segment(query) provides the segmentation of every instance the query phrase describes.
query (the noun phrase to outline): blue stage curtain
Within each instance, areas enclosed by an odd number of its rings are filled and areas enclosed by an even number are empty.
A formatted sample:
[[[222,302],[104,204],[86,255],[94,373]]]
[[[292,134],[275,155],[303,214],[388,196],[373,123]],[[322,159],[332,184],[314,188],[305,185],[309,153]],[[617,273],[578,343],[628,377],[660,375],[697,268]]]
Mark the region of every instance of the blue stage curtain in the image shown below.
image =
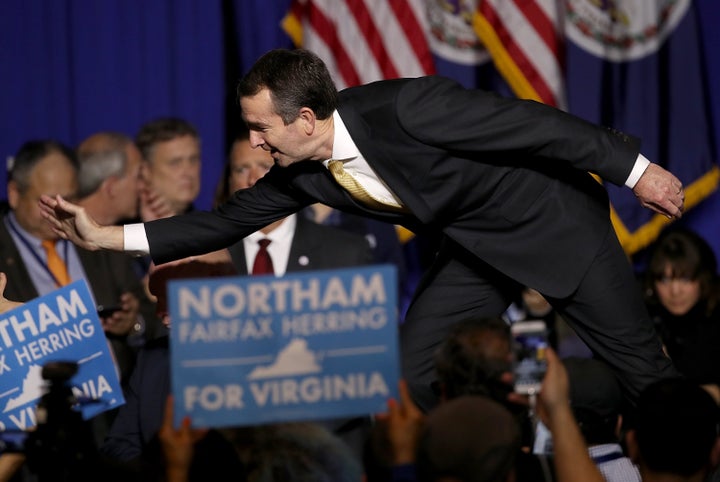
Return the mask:
[[[201,132],[203,157],[203,187],[197,204],[201,207],[209,206],[225,155],[224,150],[225,97],[228,88],[225,84],[222,16],[220,2],[198,0],[7,0],[0,8],[0,84],[2,127],[0,131],[0,154],[3,159],[15,153],[24,141],[34,138],[54,138],[75,147],[86,136],[101,130],[116,130],[133,136],[143,123],[160,116],[179,116],[193,123]],[[5,198],[6,172],[2,169],[1,188]]]

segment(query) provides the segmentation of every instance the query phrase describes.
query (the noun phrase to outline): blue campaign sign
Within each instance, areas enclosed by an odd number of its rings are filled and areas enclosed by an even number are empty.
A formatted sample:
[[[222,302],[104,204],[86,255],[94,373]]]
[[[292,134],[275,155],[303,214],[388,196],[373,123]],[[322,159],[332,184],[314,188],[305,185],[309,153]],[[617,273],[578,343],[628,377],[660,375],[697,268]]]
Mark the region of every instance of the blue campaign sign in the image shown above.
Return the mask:
[[[45,381],[42,377],[42,366],[53,361],[77,362],[79,371],[69,380],[74,393],[81,402],[79,406],[85,419],[123,404],[124,400],[115,365],[91,296],[85,281],[78,281],[28,302],[17,308],[0,315],[0,430],[26,430],[36,425],[35,408],[44,391]]]
[[[399,372],[396,272],[393,266],[380,265],[359,268],[288,274],[281,278],[270,276],[239,277],[172,281],[167,285],[171,321],[171,365],[176,424],[188,414],[194,426],[211,427],[234,426],[363,415],[385,411],[388,398],[396,397]]]

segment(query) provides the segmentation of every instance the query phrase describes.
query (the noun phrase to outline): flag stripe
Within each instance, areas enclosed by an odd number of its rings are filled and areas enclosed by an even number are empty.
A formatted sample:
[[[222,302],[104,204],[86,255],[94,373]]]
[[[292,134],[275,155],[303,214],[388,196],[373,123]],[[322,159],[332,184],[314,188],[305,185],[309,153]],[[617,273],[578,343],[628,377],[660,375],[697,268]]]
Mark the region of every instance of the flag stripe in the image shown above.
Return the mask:
[[[326,45],[331,54],[332,62],[343,81],[347,85],[355,85],[360,83],[360,77],[356,69],[353,61],[343,47],[337,34],[338,33],[333,23],[318,6],[317,2],[309,2],[310,9],[309,13],[310,36],[303,41],[309,40],[313,37]]]
[[[424,7],[423,3],[416,0],[408,0],[408,2],[389,2],[390,6],[394,12],[395,17],[402,28],[409,44],[414,54],[413,58],[416,59],[419,66],[418,75],[431,74],[435,73],[435,66],[431,51],[428,47],[426,33],[427,30],[422,21],[425,12],[417,11]]]
[[[380,67],[383,78],[394,78],[398,77],[397,71],[383,44],[383,38],[382,34],[378,29],[373,19],[368,10],[367,6],[363,0],[345,0],[352,17],[347,20],[356,22],[359,31],[363,36],[375,60]]]
[[[559,58],[559,40],[556,34],[555,27],[550,18],[548,18],[545,12],[538,3],[520,0],[513,0],[516,7],[523,15],[529,24],[531,24],[533,29],[542,40],[545,45],[555,58]]]
[[[422,8],[422,0],[393,1],[377,0],[293,0],[288,16],[300,16],[300,23],[284,19],[283,26],[291,33],[289,28],[297,28],[298,24],[302,26],[302,35],[292,34],[293,39],[302,38],[302,47],[315,51],[326,63],[339,88],[355,85],[385,78],[412,77],[434,73],[434,60],[428,46],[423,27],[423,17],[418,15]],[[300,3],[306,8],[297,8]]]
[[[561,48],[556,27],[553,23],[557,16],[557,12],[551,9],[549,4],[526,0],[485,0],[479,4],[473,19],[473,24],[478,35],[485,45],[499,70],[519,97],[532,99],[563,108],[565,104],[564,91],[564,83],[561,61]]]
[[[485,24],[478,28],[478,34],[496,62],[500,62],[498,68],[519,96],[536,100],[552,105],[556,105],[556,100],[551,89],[526,56],[507,27],[499,17],[490,2],[486,1],[481,3],[478,13]],[[519,32],[520,28],[512,28],[512,32]]]

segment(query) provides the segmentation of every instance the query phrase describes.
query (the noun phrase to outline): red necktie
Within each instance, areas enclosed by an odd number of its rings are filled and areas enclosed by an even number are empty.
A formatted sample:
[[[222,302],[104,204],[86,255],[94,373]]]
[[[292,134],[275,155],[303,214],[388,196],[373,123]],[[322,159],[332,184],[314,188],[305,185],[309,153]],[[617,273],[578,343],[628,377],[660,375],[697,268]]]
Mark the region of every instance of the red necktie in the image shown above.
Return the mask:
[[[274,274],[273,263],[267,248],[271,241],[272,240],[266,238],[258,241],[260,248],[255,258],[252,271],[252,275]]]

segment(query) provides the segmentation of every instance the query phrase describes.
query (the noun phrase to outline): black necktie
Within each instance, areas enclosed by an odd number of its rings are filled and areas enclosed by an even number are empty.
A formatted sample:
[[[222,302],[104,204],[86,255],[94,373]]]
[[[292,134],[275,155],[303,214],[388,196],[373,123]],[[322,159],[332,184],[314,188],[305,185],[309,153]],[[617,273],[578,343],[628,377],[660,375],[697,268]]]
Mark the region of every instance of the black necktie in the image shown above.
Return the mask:
[[[260,248],[255,258],[252,271],[252,275],[274,274],[273,263],[267,248],[271,241],[270,239],[265,238],[258,241]]]

